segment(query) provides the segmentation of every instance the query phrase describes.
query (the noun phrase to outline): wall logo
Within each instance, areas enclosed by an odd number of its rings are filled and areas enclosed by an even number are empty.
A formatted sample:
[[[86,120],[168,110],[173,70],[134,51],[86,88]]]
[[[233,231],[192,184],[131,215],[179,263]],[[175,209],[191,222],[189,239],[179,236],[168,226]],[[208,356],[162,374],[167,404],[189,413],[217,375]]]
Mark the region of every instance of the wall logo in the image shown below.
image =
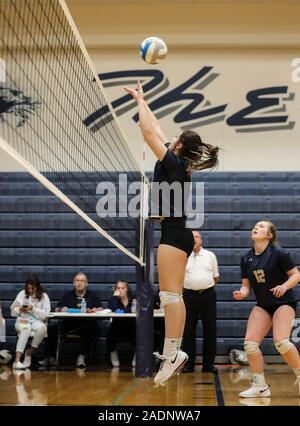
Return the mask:
[[[293,68],[291,76],[293,82],[295,83],[299,83],[300,81],[300,58],[294,58],[291,63],[292,68]]]
[[[31,97],[25,95],[19,90],[14,89],[3,86],[2,87],[0,83],[0,122],[3,122],[7,114],[11,114],[18,119],[17,120],[16,127],[20,127],[24,125],[30,117],[36,110],[40,106],[41,102],[37,101],[33,101]]]
[[[211,101],[205,97],[205,88],[221,75],[214,72],[212,66],[204,66],[194,75],[175,88],[170,88],[169,80],[164,75],[162,71],[156,70],[137,70],[121,71],[98,74],[104,87],[122,86],[135,83],[139,78],[142,82],[144,91],[147,97],[149,106],[158,119],[167,116],[171,116],[174,123],[178,124],[183,131],[209,125],[220,121],[224,121],[237,132],[256,132],[293,129],[295,122],[290,121],[286,109],[287,102],[294,100],[295,94],[288,92],[288,85],[255,88],[244,95],[246,99],[244,108],[229,116],[225,113],[229,103],[221,103],[217,105],[212,105]],[[95,111],[84,120],[84,124],[94,133],[113,119],[107,105]],[[135,103],[130,95],[124,95],[113,101],[112,105],[118,117],[136,107]],[[132,119],[137,122],[139,116],[135,114]]]

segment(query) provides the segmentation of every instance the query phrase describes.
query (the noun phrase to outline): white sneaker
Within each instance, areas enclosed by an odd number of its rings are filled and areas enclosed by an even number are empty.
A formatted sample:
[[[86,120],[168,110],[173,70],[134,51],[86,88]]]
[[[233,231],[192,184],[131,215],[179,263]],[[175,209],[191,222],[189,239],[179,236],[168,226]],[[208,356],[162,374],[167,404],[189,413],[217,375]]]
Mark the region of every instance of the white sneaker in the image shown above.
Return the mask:
[[[295,385],[298,385],[298,389],[299,395],[300,397],[300,376],[298,376],[295,382]]]
[[[26,352],[25,355],[24,359],[23,364],[25,368],[29,368],[31,365],[31,356],[26,355]]]
[[[48,366],[48,358],[46,358],[42,360],[37,363],[41,366]],[[54,366],[56,365],[56,361],[54,357],[50,357],[49,360],[49,364],[50,366]]]
[[[188,355],[184,352],[178,349],[174,358],[168,357],[163,356],[156,353],[154,354],[161,360],[161,364],[159,370],[154,379],[154,383],[157,385],[163,385],[171,376],[180,371],[188,360]]]
[[[136,365],[136,354],[134,354],[131,365],[133,366],[131,367],[135,367]]]
[[[267,384],[261,385],[257,385],[259,384],[252,383],[250,388],[244,391],[239,393],[239,396],[243,398],[250,398],[269,397],[271,394],[270,389],[268,385]]]
[[[85,360],[86,356],[81,354],[79,355],[78,356],[76,362],[76,367],[81,368],[85,368],[86,366]]]
[[[113,366],[114,367],[119,367],[120,365],[120,364],[117,351],[114,351],[110,352],[110,357],[111,363]]]
[[[24,370],[27,368],[22,364],[24,363],[18,362],[14,362],[13,365],[13,369],[18,370]]]

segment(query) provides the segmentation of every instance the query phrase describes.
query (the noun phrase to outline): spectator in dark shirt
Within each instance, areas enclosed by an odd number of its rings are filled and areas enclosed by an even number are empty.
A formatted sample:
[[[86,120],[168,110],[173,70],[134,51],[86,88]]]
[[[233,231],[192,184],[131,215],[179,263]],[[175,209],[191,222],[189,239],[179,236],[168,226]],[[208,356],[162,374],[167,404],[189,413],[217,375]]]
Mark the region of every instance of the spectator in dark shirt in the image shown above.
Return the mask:
[[[68,318],[62,320],[61,329],[61,333],[65,335],[70,333],[81,336],[82,340],[82,346],[76,360],[76,366],[83,369],[86,365],[86,358],[89,354],[90,350],[94,343],[96,338],[100,335],[100,328],[97,319],[93,318]],[[70,308],[80,308],[82,299],[85,299],[87,313],[92,313],[103,309],[100,299],[96,293],[88,288],[88,280],[86,275],[82,273],[77,273],[73,281],[74,289],[64,293],[62,298],[58,303],[56,309],[57,312],[65,312]],[[53,363],[57,348],[57,336],[58,332],[57,327],[49,327],[49,334],[50,356],[51,354],[50,362]],[[47,360],[43,360],[39,364],[44,365]]]
[[[120,365],[117,350],[117,345],[124,336],[131,344],[134,349],[135,347],[135,318],[113,318],[109,330],[107,338],[107,344],[110,355],[110,359],[113,367],[119,367]],[[113,295],[108,302],[108,308],[114,312],[125,313],[132,313],[132,302],[135,301],[130,289],[127,281],[123,280],[118,280],[115,286]],[[132,360],[132,366],[135,367],[135,354]]]

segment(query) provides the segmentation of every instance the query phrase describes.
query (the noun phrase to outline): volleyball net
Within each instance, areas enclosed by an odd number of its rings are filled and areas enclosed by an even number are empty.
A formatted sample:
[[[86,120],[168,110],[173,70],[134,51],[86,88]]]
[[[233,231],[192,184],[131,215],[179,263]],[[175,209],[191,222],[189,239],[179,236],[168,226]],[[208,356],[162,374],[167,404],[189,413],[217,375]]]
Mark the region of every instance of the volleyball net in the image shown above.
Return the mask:
[[[116,116],[104,93],[99,79],[66,5],[63,0],[0,0],[0,56],[2,64],[0,86],[0,147],[20,164],[49,190],[79,215],[93,228],[125,254],[139,263],[143,264],[143,236],[144,218],[141,212],[144,190],[147,186],[147,180],[121,130]],[[91,119],[104,106],[108,111],[105,117],[101,116],[98,123]],[[88,125],[92,120],[93,126]]]

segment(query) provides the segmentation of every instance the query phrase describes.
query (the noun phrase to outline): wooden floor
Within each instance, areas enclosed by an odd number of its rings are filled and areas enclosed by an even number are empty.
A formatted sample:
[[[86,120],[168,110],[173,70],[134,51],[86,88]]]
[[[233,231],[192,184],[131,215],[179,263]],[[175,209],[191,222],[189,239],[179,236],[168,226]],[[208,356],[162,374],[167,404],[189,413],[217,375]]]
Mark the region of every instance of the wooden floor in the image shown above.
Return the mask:
[[[219,374],[201,373],[199,366],[194,373],[177,375],[171,379],[166,387],[153,388],[153,379],[136,379],[132,370],[124,371],[117,369],[103,370],[91,367],[85,371],[77,369],[68,371],[38,371],[14,372],[8,367],[1,366],[0,373],[0,405],[98,405],[116,406],[120,405],[185,406],[211,406],[224,405],[228,406],[245,405],[277,405],[300,406],[300,400],[297,387],[294,385],[295,377],[288,367],[281,365],[269,365],[266,369],[266,378],[271,387],[272,398],[250,399],[246,400],[239,399],[238,393],[248,387],[250,376],[247,368],[219,366]]]

